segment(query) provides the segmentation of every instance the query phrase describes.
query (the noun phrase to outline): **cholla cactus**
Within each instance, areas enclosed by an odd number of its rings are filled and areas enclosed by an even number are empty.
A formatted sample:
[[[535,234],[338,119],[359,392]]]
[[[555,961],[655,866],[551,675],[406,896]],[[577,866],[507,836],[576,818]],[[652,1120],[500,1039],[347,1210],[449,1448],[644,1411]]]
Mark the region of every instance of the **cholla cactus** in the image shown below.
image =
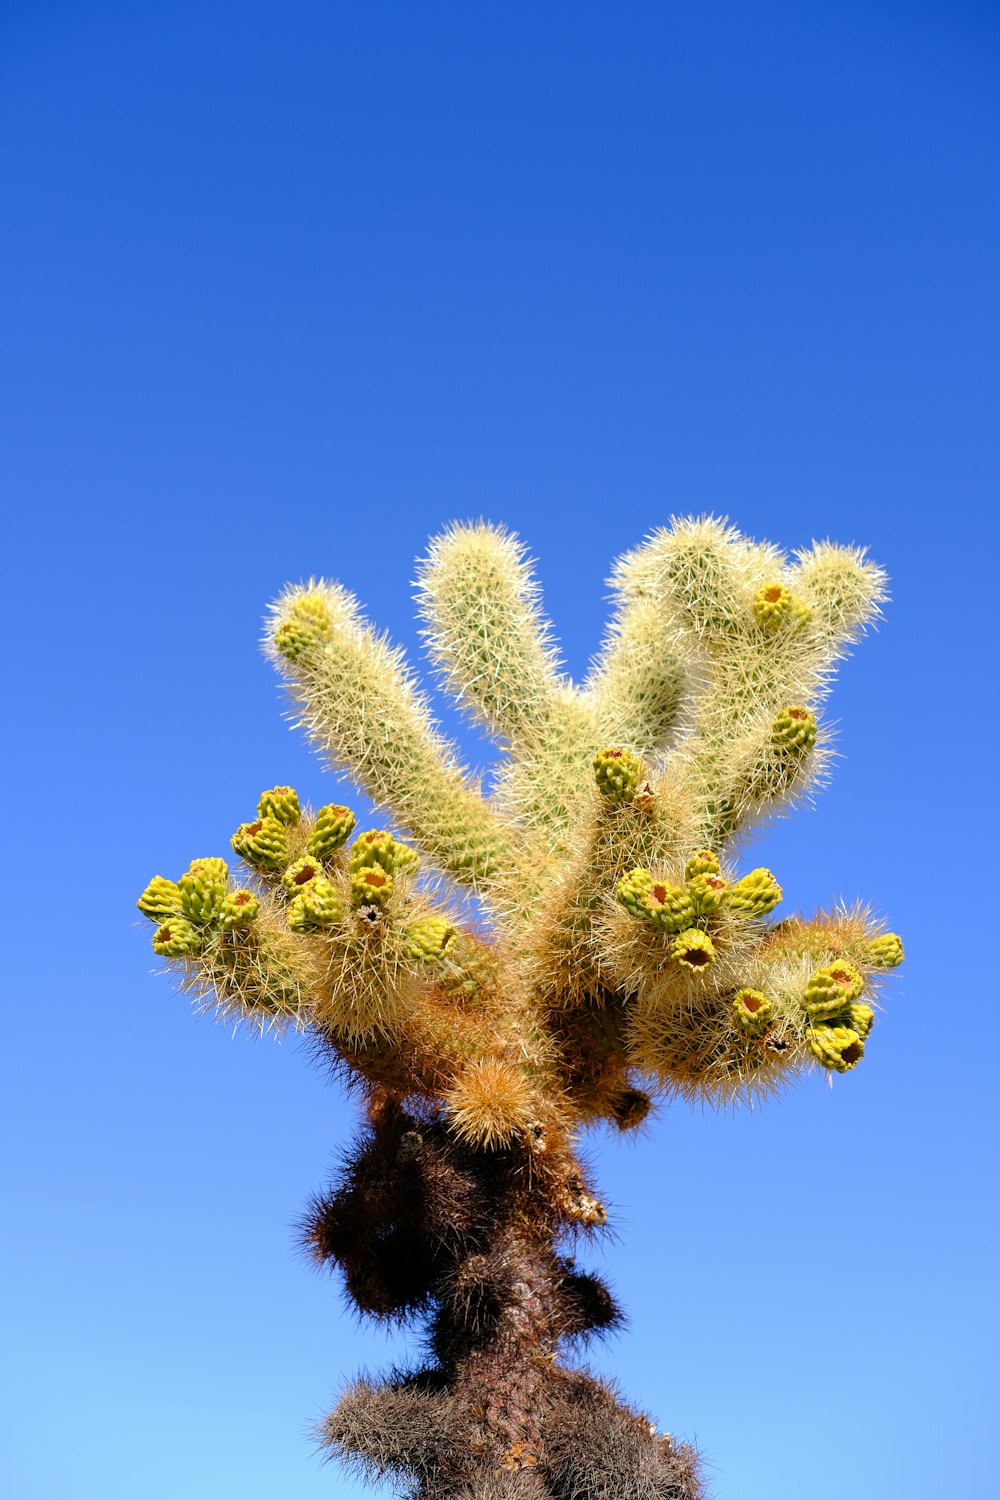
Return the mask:
[[[495,791],[487,797],[436,727],[404,658],[365,622],[352,596],[336,582],[292,588],[275,604],[265,640],[313,744],[358,782],[393,823],[353,835],[354,813],[337,804],[311,812],[288,786],[270,788],[231,843],[248,868],[234,885],[222,859],[196,861],[176,882],[155,876],[137,903],[156,926],[153,949],[227,1017],[307,1032],[353,1076],[365,1100],[366,1123],[337,1183],[309,1209],[303,1236],[315,1258],[339,1267],[357,1309],[376,1318],[426,1317],[428,1361],[418,1371],[352,1385],[321,1429],[325,1444],[370,1476],[397,1479],[416,1497],[695,1500],[701,1493],[693,1451],[664,1436],[599,1380],[559,1360],[565,1347],[618,1318],[610,1292],[557,1249],[569,1232],[599,1234],[607,1216],[577,1152],[581,1132],[594,1121],[632,1130],[659,1096],[726,1102],[767,1094],[809,1069],[848,1073],[863,1057],[879,982],[902,958],[902,943],[859,910],[769,919],[785,894],[771,870],[738,868],[734,841],[765,816],[799,799],[825,772],[830,744],[816,718],[837,660],[879,611],[884,575],[859,552],[823,543],[791,560],[713,520],[674,522],[616,564],[614,619],[588,680],[578,688],[561,672],[523,547],[500,528],[455,525],[434,541],[420,571],[420,605],[430,657],[449,689],[502,746]],[[488,927],[473,927],[461,893],[475,893]]]

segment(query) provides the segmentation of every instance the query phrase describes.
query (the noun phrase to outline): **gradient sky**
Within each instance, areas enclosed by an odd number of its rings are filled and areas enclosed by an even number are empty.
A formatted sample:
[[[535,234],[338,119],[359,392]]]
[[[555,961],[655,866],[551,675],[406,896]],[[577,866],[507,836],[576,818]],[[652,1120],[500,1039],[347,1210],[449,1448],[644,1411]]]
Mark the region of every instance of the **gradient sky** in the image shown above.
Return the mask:
[[[308,1433],[352,1371],[406,1358],[407,1339],[361,1326],[295,1251],[293,1222],[352,1130],[353,1109],[291,1043],[254,1042],[194,1017],[156,968],[134,901],[150,875],[220,851],[263,787],[288,780],[316,803],[345,793],[285,724],[277,682],[256,648],[264,606],[285,581],[323,572],[354,588],[379,624],[418,653],[408,582],[427,537],[452,517],[486,516],[519,530],[535,553],[570,671],[582,672],[600,637],[609,560],[674,513],[714,512],[790,548],[824,536],[866,543],[894,580],[885,622],[847,664],[832,701],[842,759],[816,807],[767,831],[752,854],[778,871],[791,909],[865,896],[905,935],[908,957],[860,1069],[736,1118],[669,1108],[638,1141],[593,1139],[617,1234],[589,1258],[613,1279],[632,1322],[593,1358],[672,1431],[702,1443],[716,1500],[922,1500],[993,1493],[996,1344],[995,982],[982,937],[992,914],[993,796],[982,775],[997,738],[986,653],[995,638],[1000,202],[1000,14],[991,2],[711,0],[696,4],[396,4],[7,0],[0,8],[0,281],[3,303],[0,479],[6,504],[8,938],[4,1072],[2,1492],[16,1500],[338,1500],[363,1491],[313,1455]]]

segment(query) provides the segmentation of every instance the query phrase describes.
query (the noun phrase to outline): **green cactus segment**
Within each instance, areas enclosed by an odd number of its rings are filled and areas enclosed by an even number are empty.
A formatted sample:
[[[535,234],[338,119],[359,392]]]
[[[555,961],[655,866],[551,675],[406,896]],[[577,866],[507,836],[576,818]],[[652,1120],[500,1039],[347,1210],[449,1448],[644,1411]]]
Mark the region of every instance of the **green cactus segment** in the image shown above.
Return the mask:
[[[293,827],[298,821],[301,814],[300,802],[296,790],[288,786],[277,786],[262,793],[258,803],[258,814],[259,818],[272,817],[284,825]]]
[[[286,919],[290,930],[301,933],[316,931],[333,926],[341,921],[344,915],[342,903],[334,886],[321,874],[316,874],[291,901],[286,912]]]
[[[351,905],[356,908],[367,906],[385,907],[390,899],[393,888],[393,876],[380,865],[373,864],[363,866],[351,874]]]
[[[781,901],[783,893],[781,887],[770,870],[760,866],[732,884],[724,893],[724,903],[733,914],[746,918],[761,917],[771,912]]]
[[[314,650],[329,636],[331,623],[329,608],[323,596],[305,593],[294,600],[287,618],[280,623],[274,633],[274,643],[281,655],[292,662]]]
[[[288,863],[288,848],[284,825],[275,818],[268,816],[251,823],[241,824],[230,840],[234,851],[250,865],[263,871],[277,871]]]
[[[194,956],[203,949],[205,939],[203,930],[183,916],[170,916],[158,928],[154,935],[152,943],[154,952],[161,956],[169,957]]]
[[[633,917],[647,919],[646,898],[654,883],[653,875],[647,870],[642,868],[634,868],[618,883],[616,895],[618,900]]]
[[[349,868],[352,875],[367,867],[378,867],[390,875],[409,874],[418,867],[419,858],[413,849],[395,839],[392,834],[384,830],[374,829],[359,835],[349,852]]]
[[[697,928],[688,928],[677,935],[670,947],[670,956],[680,966],[692,972],[700,972],[710,967],[715,960],[716,952],[714,945],[708,934]]]
[[[712,851],[704,849],[696,851],[689,856],[685,866],[685,880],[689,882],[698,876],[706,874],[719,875],[721,871],[720,861]]]
[[[609,802],[620,803],[630,801],[635,794],[643,769],[642,761],[633,753],[625,749],[610,747],[601,751],[594,757],[593,766],[598,789]]]
[[[807,982],[803,997],[804,1008],[813,1020],[833,1018],[841,1014],[845,1008],[858,998],[864,989],[864,981],[860,973],[848,962],[839,960],[814,972]]]
[[[816,1060],[825,1068],[839,1072],[849,1071],[857,1065],[864,1053],[864,1041],[854,1029],[840,1025],[825,1025],[821,1024],[811,1028],[808,1035],[809,1047]]]
[[[775,744],[793,754],[805,754],[814,746],[817,736],[817,723],[811,712],[802,705],[791,705],[782,709],[774,721],[772,729],[772,738]]]
[[[281,884],[286,893],[293,897],[301,894],[307,886],[322,874],[322,865],[318,858],[307,854],[287,866],[281,876]]]
[[[405,957],[416,962],[432,962],[443,956],[452,943],[456,933],[455,925],[445,918],[431,916],[411,922],[404,930],[402,937],[402,950]]]
[[[766,585],[757,591],[753,599],[753,611],[758,624],[766,630],[774,632],[794,618],[794,601],[791,591],[782,584],[775,582]]]
[[[224,860],[216,858],[192,861],[188,869],[178,880],[178,889],[181,909],[184,916],[194,923],[210,923],[219,916],[227,888],[228,868]]]
[[[874,1020],[874,1012],[872,1008],[865,1004],[856,1003],[849,1006],[846,1015],[847,1022],[850,1028],[854,1030],[864,1042],[870,1033]]]
[[[220,925],[224,931],[232,931],[249,926],[259,914],[259,902],[257,897],[251,890],[240,888],[227,893],[223,901],[220,913]]]
[[[348,807],[332,804],[321,807],[317,813],[306,846],[308,852],[326,863],[345,844],[356,824],[356,817]]]
[[[874,967],[888,969],[898,967],[905,960],[902,940],[898,934],[886,932],[869,941],[865,955],[869,964]]]
[[[729,884],[718,874],[706,872],[694,876],[688,881],[687,890],[695,912],[701,914],[717,909],[721,905]]]
[[[139,910],[153,921],[160,922],[162,918],[180,912],[180,893],[176,883],[161,876],[154,876],[140,896],[136,904]]]
[[[758,990],[750,988],[743,988],[735,995],[732,1002],[732,1013],[739,1027],[744,1031],[752,1035],[758,1035],[767,1029],[773,1017],[774,1009],[772,1002],[765,994]]]

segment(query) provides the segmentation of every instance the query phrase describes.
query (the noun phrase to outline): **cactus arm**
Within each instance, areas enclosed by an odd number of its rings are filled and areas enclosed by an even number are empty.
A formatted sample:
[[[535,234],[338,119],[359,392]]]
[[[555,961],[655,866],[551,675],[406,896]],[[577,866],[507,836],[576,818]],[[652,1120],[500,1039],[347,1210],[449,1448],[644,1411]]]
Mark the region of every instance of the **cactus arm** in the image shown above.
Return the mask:
[[[437,731],[400,650],[391,648],[362,618],[353,598],[337,585],[311,584],[308,588],[288,591],[276,604],[264,647],[283,673],[309,738],[338,768],[347,771],[379,805],[389,809],[435,864],[455,879],[479,890],[513,857],[517,836],[503,826],[475,783],[461,769],[453,750]],[[302,614],[303,602],[316,601],[318,616],[315,626]]]

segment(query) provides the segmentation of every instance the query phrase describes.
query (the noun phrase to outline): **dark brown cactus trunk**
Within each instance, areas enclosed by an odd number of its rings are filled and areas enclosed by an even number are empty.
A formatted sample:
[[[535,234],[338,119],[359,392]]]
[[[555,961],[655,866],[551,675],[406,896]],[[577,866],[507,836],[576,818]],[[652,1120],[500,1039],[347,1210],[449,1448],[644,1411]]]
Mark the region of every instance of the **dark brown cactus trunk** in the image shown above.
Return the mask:
[[[566,1223],[550,1176],[533,1170],[524,1153],[463,1151],[435,1119],[419,1121],[395,1106],[380,1111],[331,1195],[315,1203],[306,1232],[315,1255],[340,1264],[352,1296],[362,1310],[384,1318],[426,1313],[431,1359],[423,1369],[379,1383],[358,1382],[348,1390],[323,1427],[323,1442],[370,1477],[395,1477],[404,1493],[429,1500],[695,1500],[700,1496],[693,1452],[657,1435],[649,1419],[627,1407],[605,1383],[558,1362],[561,1349],[575,1338],[614,1324],[619,1314],[602,1281],[577,1269],[552,1243]]]

